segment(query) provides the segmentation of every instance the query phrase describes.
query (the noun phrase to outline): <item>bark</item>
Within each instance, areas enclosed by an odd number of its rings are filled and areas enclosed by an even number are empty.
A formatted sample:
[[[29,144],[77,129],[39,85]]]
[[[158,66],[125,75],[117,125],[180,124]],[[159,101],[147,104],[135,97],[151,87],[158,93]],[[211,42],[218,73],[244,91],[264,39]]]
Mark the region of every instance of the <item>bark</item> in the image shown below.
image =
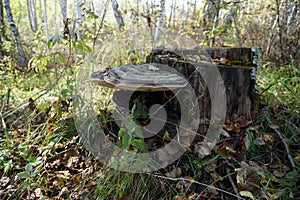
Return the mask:
[[[4,53],[3,50],[3,42],[5,35],[4,21],[3,8],[3,2],[4,1],[0,0],[0,57],[2,57]]]
[[[82,15],[82,11],[81,6],[83,2],[83,0],[76,0],[76,13],[77,23],[77,27],[79,30],[82,29],[82,24],[83,20]]]
[[[63,30],[64,26],[64,23],[67,19],[67,0],[59,0],[60,8],[60,12],[61,10],[60,15],[61,13],[60,18],[61,27]]]
[[[36,10],[36,0],[27,0],[27,4],[28,14],[30,26],[32,31],[35,32],[37,31],[38,27],[37,19]]]
[[[118,26],[120,31],[123,31],[124,29],[125,24],[123,18],[123,17],[120,11],[119,10],[119,6],[117,0],[112,0],[112,6],[114,13],[114,15],[117,21]]]
[[[156,63],[165,64],[175,69],[184,75],[189,81],[195,92],[195,95],[199,97],[198,102],[201,118],[203,118],[211,116],[212,106],[212,99],[217,99],[221,88],[219,83],[215,83],[211,88],[215,89],[208,91],[207,84],[203,78],[203,75],[209,77],[215,76],[212,71],[207,69],[217,66],[211,63],[201,61],[201,55],[209,54],[213,58],[220,57],[231,61],[232,66],[221,65],[217,65],[218,70],[222,78],[226,92],[226,108],[221,108],[226,110],[226,118],[232,118],[243,115],[246,116],[250,116],[251,110],[257,109],[257,93],[255,80],[257,75],[253,69],[257,66],[256,62],[258,58],[257,51],[250,48],[207,48],[209,49],[197,50],[192,49],[190,50],[174,50],[174,51],[163,49],[154,50],[147,58],[147,63]],[[186,58],[195,56],[194,57],[193,61],[186,60]],[[194,68],[207,73],[201,74]]]
[[[172,0],[171,9],[169,19],[168,26],[170,29],[172,20],[173,12],[174,0]]]
[[[216,0],[216,3],[212,3],[215,5],[213,5],[215,8],[215,12],[213,13],[213,17],[214,21],[212,29],[211,34],[210,46],[214,46],[215,44],[215,30],[219,24],[219,18],[220,6],[221,0]],[[211,17],[210,15],[209,17]]]
[[[176,17],[176,4],[177,4],[176,0],[174,0],[174,2],[173,6],[174,4],[173,9],[173,21],[172,19],[173,23],[173,29],[175,27]]]
[[[292,29],[297,29],[297,28],[299,25],[299,21],[296,20],[296,17],[300,8],[300,3],[298,2],[290,1],[290,5],[289,14],[287,21],[287,35],[288,37],[292,35],[293,33],[292,34]]]
[[[58,34],[59,32],[57,22],[57,13],[56,15],[57,11],[57,0],[54,0],[54,11],[55,15],[54,13],[54,19],[55,33]]]
[[[162,34],[165,27],[165,0],[161,0],[161,8],[159,16],[158,25],[156,27],[155,33],[154,40],[157,44],[161,38]]]
[[[28,62],[28,60],[25,55],[25,54],[21,41],[19,32],[15,24],[12,13],[10,5],[10,1],[8,0],[4,0],[4,5],[6,12],[7,19],[10,26],[10,29],[13,35],[16,47],[17,47],[18,53],[18,58],[17,58],[19,65],[21,65],[22,69],[23,67],[24,69]]]
[[[49,37],[49,29],[48,25],[47,12],[47,6],[46,1],[48,0],[44,0],[44,20],[45,28],[46,38],[48,41]]]

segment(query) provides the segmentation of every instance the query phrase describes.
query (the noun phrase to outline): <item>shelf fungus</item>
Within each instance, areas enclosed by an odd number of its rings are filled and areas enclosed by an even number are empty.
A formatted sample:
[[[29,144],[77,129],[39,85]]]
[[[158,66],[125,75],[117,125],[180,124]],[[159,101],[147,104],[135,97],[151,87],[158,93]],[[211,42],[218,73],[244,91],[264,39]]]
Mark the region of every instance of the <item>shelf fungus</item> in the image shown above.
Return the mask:
[[[145,64],[130,64],[112,68],[99,71],[93,73],[90,80],[97,83],[102,86],[125,90],[138,91],[150,92],[159,91],[166,91],[180,88],[184,88],[188,83],[185,77],[176,70],[166,65],[155,63],[149,63]]]

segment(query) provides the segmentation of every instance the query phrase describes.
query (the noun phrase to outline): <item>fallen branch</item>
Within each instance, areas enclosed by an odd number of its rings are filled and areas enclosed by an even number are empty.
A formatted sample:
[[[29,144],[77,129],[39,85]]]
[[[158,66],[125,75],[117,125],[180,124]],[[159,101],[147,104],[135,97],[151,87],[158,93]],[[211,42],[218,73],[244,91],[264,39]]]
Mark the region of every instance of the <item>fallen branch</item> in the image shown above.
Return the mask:
[[[279,130],[274,125],[270,125],[270,128],[273,129],[282,142],[284,146],[287,153],[288,159],[293,169],[293,171],[296,171],[296,167],[292,157],[290,153],[289,148],[284,138]]]
[[[242,199],[236,186],[231,176],[228,177],[231,184],[235,192],[238,199],[238,200]],[[229,168],[226,167],[226,171],[228,175],[229,174],[231,173]]]

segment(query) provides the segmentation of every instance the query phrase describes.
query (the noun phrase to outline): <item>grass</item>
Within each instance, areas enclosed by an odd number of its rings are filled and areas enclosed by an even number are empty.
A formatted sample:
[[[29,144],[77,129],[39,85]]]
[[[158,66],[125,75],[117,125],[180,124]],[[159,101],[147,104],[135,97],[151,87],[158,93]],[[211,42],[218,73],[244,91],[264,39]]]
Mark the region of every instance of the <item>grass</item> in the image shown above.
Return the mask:
[[[237,141],[236,152],[221,152],[215,151],[211,156],[201,159],[189,152],[183,155],[178,161],[163,169],[147,174],[126,173],[108,168],[93,158],[80,142],[80,138],[75,127],[72,110],[75,87],[74,77],[79,67],[46,69],[35,73],[33,71],[26,73],[16,70],[12,60],[6,60],[5,69],[0,74],[1,83],[0,88],[1,104],[1,125],[0,172],[1,180],[0,189],[0,199],[50,199],[54,198],[69,199],[78,199],[82,197],[93,199],[174,199],[216,197],[225,196],[229,199],[239,194],[235,190],[242,190],[245,183],[253,181],[256,188],[251,191],[256,199],[292,199],[299,196],[300,164],[300,128],[299,103],[300,89],[299,70],[294,63],[277,68],[264,66],[260,68],[258,80],[262,96],[263,103],[253,120],[252,125],[239,134],[232,133],[230,138],[224,138],[220,144],[225,146]],[[101,110],[110,109],[111,90],[104,89],[97,92],[99,99],[96,104],[100,106]],[[290,155],[294,161],[297,168],[291,169],[287,152],[282,142],[274,132],[274,125],[280,131],[288,146]],[[108,133],[111,129],[106,123],[109,117],[99,112],[100,120]],[[251,178],[252,171],[259,171],[263,172],[256,174]],[[249,147],[245,148],[246,138],[249,142]],[[229,153],[238,154],[233,156],[225,156]],[[246,166],[247,170],[243,171],[241,166]],[[265,139],[272,136],[274,140]]]

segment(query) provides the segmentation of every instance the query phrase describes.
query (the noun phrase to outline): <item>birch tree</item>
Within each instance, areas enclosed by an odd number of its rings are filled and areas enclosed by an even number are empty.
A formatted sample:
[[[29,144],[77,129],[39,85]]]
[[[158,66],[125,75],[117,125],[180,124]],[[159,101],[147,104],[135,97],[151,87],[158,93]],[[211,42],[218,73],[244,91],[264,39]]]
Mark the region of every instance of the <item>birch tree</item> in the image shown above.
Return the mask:
[[[7,20],[10,26],[10,29],[13,35],[15,44],[17,48],[18,54],[17,62],[22,66],[23,69],[26,66],[28,61],[25,55],[25,54],[21,41],[19,32],[15,24],[12,13],[10,5],[10,0],[4,0],[4,5],[6,12]]]
[[[161,0],[161,7],[159,17],[158,23],[156,27],[155,34],[154,38],[155,42],[158,42],[161,38],[162,33],[164,28],[165,28],[165,0]]]
[[[4,22],[3,7],[3,2],[4,1],[0,0],[0,57],[4,56],[3,55],[3,41],[5,34]]]
[[[63,30],[64,26],[64,23],[67,19],[67,0],[59,0],[60,8],[60,17],[61,27]]]
[[[79,30],[82,29],[82,24],[83,20],[82,15],[82,10],[81,5],[83,4],[83,0],[76,0],[76,12],[77,24],[76,22],[77,26],[77,27]]]
[[[38,28],[37,18],[36,7],[36,0],[27,0],[27,6],[29,21],[31,29],[34,32],[36,32]]]
[[[45,29],[47,41],[49,38],[49,29],[47,15],[47,6],[46,1],[48,0],[44,0],[44,5],[43,3],[44,7],[44,19]]]
[[[123,17],[120,11],[119,10],[119,6],[117,0],[112,0],[112,6],[114,13],[114,15],[117,21],[118,25],[120,31],[123,31],[124,29],[125,24],[124,23]]]

